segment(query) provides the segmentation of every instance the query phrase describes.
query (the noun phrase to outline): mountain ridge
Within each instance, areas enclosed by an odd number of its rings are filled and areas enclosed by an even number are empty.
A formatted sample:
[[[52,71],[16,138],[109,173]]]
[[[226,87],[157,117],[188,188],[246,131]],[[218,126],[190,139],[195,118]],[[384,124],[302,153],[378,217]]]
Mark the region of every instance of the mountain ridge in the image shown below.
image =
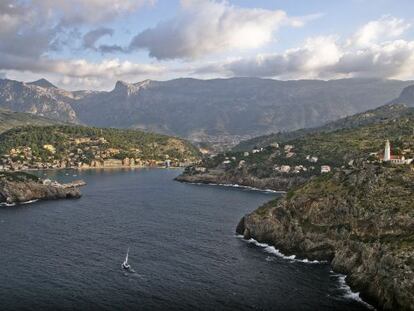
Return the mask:
[[[318,126],[336,119],[374,108],[383,103],[390,102],[400,94],[403,88],[411,84],[411,81],[371,79],[311,80],[293,80],[287,81],[242,77],[237,78],[202,80],[191,78],[182,78],[164,81],[146,80],[135,83],[118,81],[111,91],[67,91],[50,86],[48,81],[42,79],[29,83],[0,79],[0,107],[22,112],[27,112],[63,121],[101,127],[134,128],[182,137],[195,142],[207,141],[212,143],[233,145],[241,140],[281,131],[287,131]]]

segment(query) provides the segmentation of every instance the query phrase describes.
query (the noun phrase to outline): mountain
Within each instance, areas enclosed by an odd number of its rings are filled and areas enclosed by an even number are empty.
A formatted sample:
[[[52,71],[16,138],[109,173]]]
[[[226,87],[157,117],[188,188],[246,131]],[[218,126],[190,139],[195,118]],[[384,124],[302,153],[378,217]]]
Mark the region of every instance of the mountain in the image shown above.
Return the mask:
[[[188,142],[178,138],[135,130],[99,128],[66,125],[40,127],[31,126],[15,128],[0,134],[0,165],[7,170],[16,170],[50,168],[62,168],[119,167],[123,166],[130,167],[140,166],[165,165],[167,160],[169,165],[178,166],[182,163],[189,163],[198,160],[199,156],[198,150]]]
[[[271,244],[287,256],[293,255],[310,260],[325,260],[330,261],[333,271],[347,275],[346,281],[354,291],[360,292],[363,298],[382,310],[414,310],[414,196],[414,175],[411,166],[391,166],[379,164],[365,164],[350,170],[342,170],[316,178],[293,190],[280,199],[269,202],[241,219],[236,231],[247,239],[254,239],[259,242]]]
[[[391,103],[400,104],[404,104],[410,107],[414,107],[414,85],[412,85],[405,88],[404,88],[399,97],[392,101],[391,102]]]
[[[27,84],[29,85],[35,85],[44,88],[52,88],[57,89],[57,87],[47,80],[43,78],[29,83]]]
[[[85,98],[73,106],[81,122],[97,126],[132,127],[181,136],[196,141],[208,140],[217,141],[223,140],[229,142],[240,139],[283,130],[291,130],[319,125],[338,118],[377,107],[379,103],[385,103],[398,96],[402,89],[411,83],[391,80],[354,79],[326,81],[312,80],[290,81],[250,78],[234,78],[230,79],[199,80],[193,79],[179,79],[168,81],[152,81],[148,80],[134,84],[118,82],[112,91]]]
[[[155,81],[147,80],[137,83],[117,82],[113,90],[106,92],[83,91],[71,92],[55,88],[49,82],[41,80],[30,84],[8,80],[0,80],[0,107],[22,112],[28,112],[64,121],[102,127],[134,128],[183,137],[195,141],[205,141],[224,143],[233,145],[241,140],[281,131],[287,131],[318,126],[333,120],[377,107],[397,97],[403,88],[412,83],[408,81],[370,79],[347,79],[326,81],[314,80],[281,81],[269,79],[243,78],[201,80],[184,78],[167,81]]]
[[[247,140],[241,142],[233,148],[233,151],[248,151],[256,148],[265,147],[276,142],[281,143],[296,139],[315,133],[326,133],[341,129],[350,129],[375,123],[386,122],[405,115],[411,114],[413,110],[405,104],[396,100],[395,103],[388,104],[375,109],[370,110],[330,122],[322,126],[297,130],[296,131],[284,132],[260,136]]]
[[[232,149],[235,151],[248,151],[258,147],[264,147],[276,142],[283,142],[302,137],[306,135],[314,133],[329,132],[340,129],[354,128],[363,125],[381,122],[385,122],[412,113],[412,109],[414,106],[414,85],[410,85],[402,90],[401,94],[395,99],[389,102],[390,103],[380,107],[333,121],[321,126],[311,128],[307,128],[294,131],[281,132],[272,134],[255,137],[241,142]]]
[[[70,92],[57,88],[46,80],[42,79],[31,83],[27,83],[5,79],[0,79],[0,108],[3,108],[18,112],[25,112],[65,122],[79,123],[76,113],[72,107],[74,102],[92,93],[87,91]]]
[[[0,108],[0,133],[8,130],[12,128],[25,126],[29,125],[44,126],[57,124],[61,123],[61,122],[43,117],[37,116],[32,114],[26,113],[13,112],[5,109]]]

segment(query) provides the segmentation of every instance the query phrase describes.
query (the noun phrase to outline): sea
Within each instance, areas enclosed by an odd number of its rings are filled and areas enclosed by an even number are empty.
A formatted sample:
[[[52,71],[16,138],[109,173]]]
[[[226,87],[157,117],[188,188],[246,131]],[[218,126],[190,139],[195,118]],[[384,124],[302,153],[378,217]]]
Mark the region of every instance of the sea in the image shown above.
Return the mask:
[[[173,179],[182,171],[175,169],[115,169],[111,170],[68,170],[35,172],[40,176],[54,179],[62,182],[83,179],[88,183],[82,189],[83,197],[77,200],[43,201],[0,208],[0,310],[300,310],[370,310],[370,306],[360,299],[358,293],[353,293],[347,285],[345,276],[333,272],[328,263],[311,261],[286,256],[273,247],[253,240],[246,240],[235,234],[235,229],[241,217],[267,201],[277,198],[280,194],[240,188],[178,183]],[[123,270],[121,265],[129,248],[130,271]]]

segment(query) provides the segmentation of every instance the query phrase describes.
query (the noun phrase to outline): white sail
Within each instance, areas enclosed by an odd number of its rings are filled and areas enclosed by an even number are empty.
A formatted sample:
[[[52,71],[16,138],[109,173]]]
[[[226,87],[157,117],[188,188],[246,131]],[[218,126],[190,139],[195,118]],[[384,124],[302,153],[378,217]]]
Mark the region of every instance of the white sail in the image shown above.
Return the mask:
[[[124,263],[127,264],[128,264],[128,258],[129,252],[129,248],[128,248],[126,256]]]

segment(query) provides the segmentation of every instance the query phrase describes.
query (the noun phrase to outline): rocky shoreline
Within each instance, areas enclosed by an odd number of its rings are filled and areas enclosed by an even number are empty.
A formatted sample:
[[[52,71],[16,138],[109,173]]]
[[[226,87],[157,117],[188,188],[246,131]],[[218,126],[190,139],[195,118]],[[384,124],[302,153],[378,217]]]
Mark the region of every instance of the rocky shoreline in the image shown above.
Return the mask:
[[[309,178],[301,177],[289,177],[267,178],[259,178],[248,175],[234,175],[223,173],[217,174],[208,172],[210,173],[188,174],[184,173],[176,177],[175,180],[181,182],[193,183],[208,184],[227,185],[231,184],[236,185],[263,190],[271,190],[279,192],[283,192],[306,182]]]
[[[282,198],[268,203],[242,218],[236,229],[237,233],[243,235],[245,239],[252,239],[273,245],[287,255],[292,255],[313,260],[326,260],[330,262],[334,271],[348,275],[347,281],[353,290],[359,291],[365,300],[383,310],[414,310],[414,192],[414,173],[409,167],[386,167],[374,165],[366,165],[361,168],[348,171],[342,171],[315,179],[292,191]]]
[[[39,200],[75,199],[80,198],[81,194],[79,187],[86,184],[82,181],[64,184],[60,184],[55,182],[46,182],[28,174],[17,173],[4,175],[0,176],[0,203],[3,203],[7,205],[11,205],[28,202]]]

